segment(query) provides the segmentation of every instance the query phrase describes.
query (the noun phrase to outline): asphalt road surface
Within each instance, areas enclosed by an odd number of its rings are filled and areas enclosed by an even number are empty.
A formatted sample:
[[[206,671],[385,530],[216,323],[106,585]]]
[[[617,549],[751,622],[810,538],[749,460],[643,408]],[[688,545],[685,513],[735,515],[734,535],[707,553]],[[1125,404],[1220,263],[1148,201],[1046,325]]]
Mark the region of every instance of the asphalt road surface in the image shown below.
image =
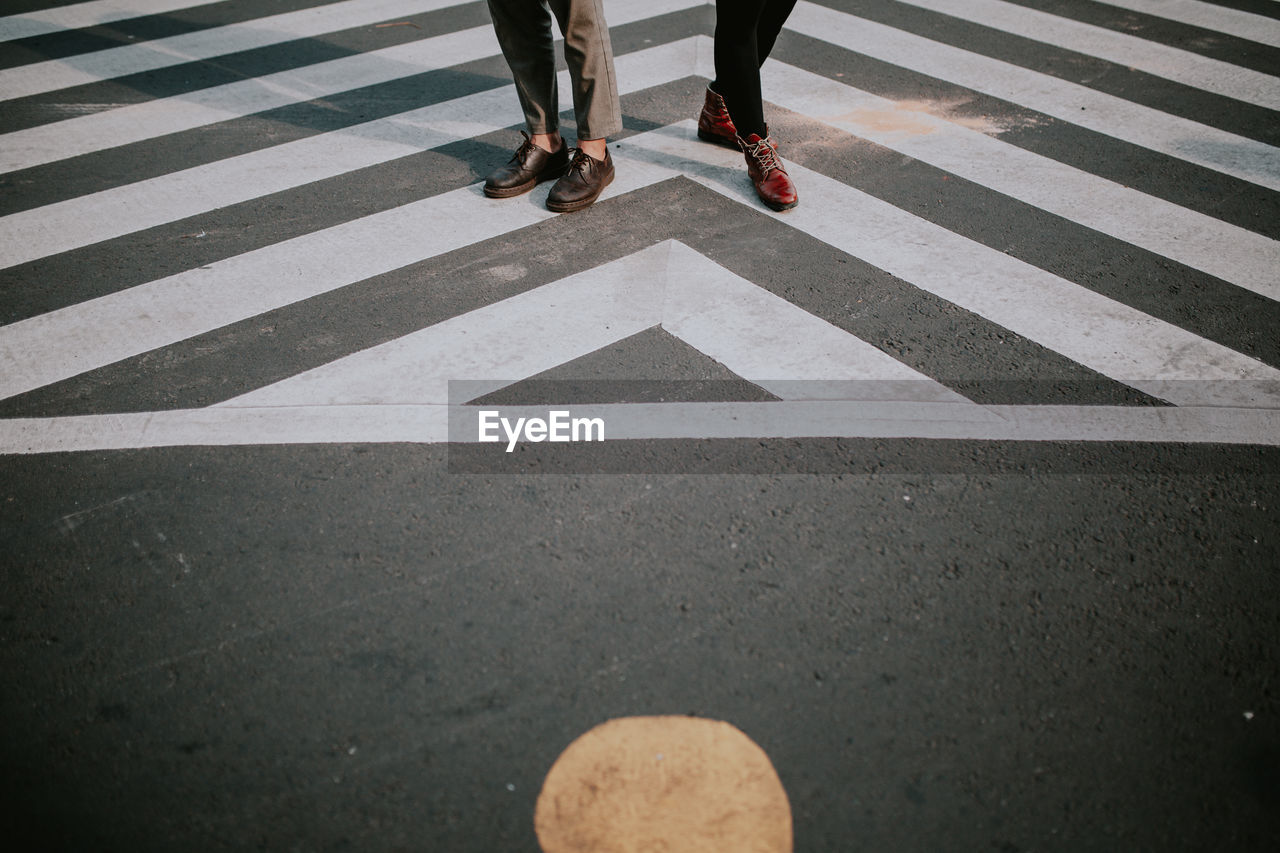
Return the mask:
[[[572,824],[571,808],[534,812],[547,774],[571,742],[609,720],[653,716],[727,721],[761,748],[787,795],[782,817],[761,810],[799,851],[1253,851],[1280,847],[1280,5],[1270,0],[825,0],[799,3],[764,70],[765,113],[801,196],[797,209],[776,215],[756,202],[739,154],[697,141],[693,127],[711,68],[714,5],[690,0],[606,0],[627,129],[610,143],[618,179],[591,209],[557,217],[543,208],[548,185],[516,200],[485,200],[478,182],[519,143],[519,107],[482,3],[447,0],[101,0],[76,4],[8,0],[0,29],[0,835],[16,850],[677,851],[691,837],[550,848],[545,821]],[[481,416],[551,420],[555,411],[599,425],[604,441],[477,441]],[[730,782],[716,782],[702,806],[729,827],[745,813]],[[649,803],[606,754],[586,784]],[[672,746],[664,806],[695,773]]]

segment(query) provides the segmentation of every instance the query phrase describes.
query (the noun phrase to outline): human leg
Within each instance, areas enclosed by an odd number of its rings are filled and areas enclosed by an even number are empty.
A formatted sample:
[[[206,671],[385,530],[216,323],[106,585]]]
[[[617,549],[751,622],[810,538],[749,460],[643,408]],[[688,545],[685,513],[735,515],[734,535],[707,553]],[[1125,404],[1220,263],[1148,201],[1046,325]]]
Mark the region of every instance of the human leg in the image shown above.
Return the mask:
[[[513,75],[517,93],[529,132],[508,163],[488,175],[483,188],[484,194],[497,199],[523,194],[542,181],[560,178],[568,166],[569,157],[558,130],[558,103],[551,16],[544,4],[529,0],[487,0],[499,44]]]
[[[614,177],[613,163],[607,149],[606,138],[622,129],[621,112],[610,38],[601,0],[549,0],[549,7],[556,17],[564,38],[565,57],[571,78],[577,131],[577,146],[565,174],[550,191],[547,205],[552,211],[569,212],[591,205]]]

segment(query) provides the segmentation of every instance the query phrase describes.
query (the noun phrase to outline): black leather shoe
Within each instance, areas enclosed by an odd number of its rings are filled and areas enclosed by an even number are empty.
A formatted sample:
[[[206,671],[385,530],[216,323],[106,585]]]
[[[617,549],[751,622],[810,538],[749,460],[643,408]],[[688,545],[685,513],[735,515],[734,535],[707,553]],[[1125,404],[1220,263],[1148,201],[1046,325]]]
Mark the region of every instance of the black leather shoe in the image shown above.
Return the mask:
[[[569,164],[569,149],[563,142],[559,151],[552,153],[534,145],[526,131],[521,131],[524,141],[506,165],[497,169],[486,177],[483,189],[485,195],[492,198],[509,198],[532,190],[538,183],[561,177]]]
[[[575,211],[590,206],[614,177],[614,166],[607,148],[605,160],[596,160],[580,149],[575,149],[567,172],[555,184],[549,194],[546,206],[549,210],[559,213]]]

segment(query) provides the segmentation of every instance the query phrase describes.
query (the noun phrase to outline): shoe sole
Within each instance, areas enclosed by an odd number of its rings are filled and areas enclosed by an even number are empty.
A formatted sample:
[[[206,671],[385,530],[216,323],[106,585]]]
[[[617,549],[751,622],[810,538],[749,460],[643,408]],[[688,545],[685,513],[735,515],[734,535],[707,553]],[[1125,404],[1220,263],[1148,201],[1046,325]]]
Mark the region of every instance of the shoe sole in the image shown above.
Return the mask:
[[[736,141],[712,134],[699,129],[697,133],[698,138],[706,142],[714,144],[737,151],[740,151]]]
[[[539,184],[551,180],[557,180],[567,172],[567,166],[565,168],[555,173],[543,175],[529,182],[514,187],[504,188],[492,188],[485,186],[481,189],[486,197],[498,199],[510,198],[524,194],[532,190]]]
[[[782,204],[766,201],[761,199],[762,203],[767,207],[777,212],[781,212],[795,208],[798,204],[798,199],[788,204]]]
[[[607,186],[613,182],[614,175],[610,174],[607,180],[603,182],[595,194],[589,197],[572,202],[562,203],[552,202],[549,198],[546,205],[548,210],[558,213],[565,213],[577,211],[592,205]]]

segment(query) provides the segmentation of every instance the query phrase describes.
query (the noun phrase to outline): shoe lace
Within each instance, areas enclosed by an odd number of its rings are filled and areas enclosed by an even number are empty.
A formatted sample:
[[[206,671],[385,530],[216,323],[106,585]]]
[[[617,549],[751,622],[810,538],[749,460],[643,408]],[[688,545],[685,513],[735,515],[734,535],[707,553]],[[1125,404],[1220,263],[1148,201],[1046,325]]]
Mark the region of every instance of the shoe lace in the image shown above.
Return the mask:
[[[570,158],[569,171],[573,171],[582,172],[588,169],[593,161],[591,157],[584,151],[580,148],[572,148],[570,151]]]
[[[770,138],[762,138],[754,143],[743,142],[743,148],[757,163],[764,172],[783,168],[777,152],[776,144]]]
[[[520,133],[524,137],[524,141],[521,146],[517,149],[514,156],[521,166],[523,167],[530,155],[536,147],[528,133],[522,130]]]

